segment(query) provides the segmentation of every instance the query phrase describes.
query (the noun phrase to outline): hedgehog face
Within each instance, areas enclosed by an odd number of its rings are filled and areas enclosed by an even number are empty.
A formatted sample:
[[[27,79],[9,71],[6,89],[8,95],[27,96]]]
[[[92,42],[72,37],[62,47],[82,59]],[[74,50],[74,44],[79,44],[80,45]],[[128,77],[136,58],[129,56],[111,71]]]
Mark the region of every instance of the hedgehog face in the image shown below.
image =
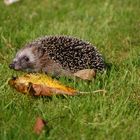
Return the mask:
[[[17,53],[14,59],[13,58],[13,62],[9,65],[9,68],[16,70],[20,70],[24,71],[31,72],[34,70],[35,57],[32,51],[32,48],[24,48],[22,49],[18,52]]]

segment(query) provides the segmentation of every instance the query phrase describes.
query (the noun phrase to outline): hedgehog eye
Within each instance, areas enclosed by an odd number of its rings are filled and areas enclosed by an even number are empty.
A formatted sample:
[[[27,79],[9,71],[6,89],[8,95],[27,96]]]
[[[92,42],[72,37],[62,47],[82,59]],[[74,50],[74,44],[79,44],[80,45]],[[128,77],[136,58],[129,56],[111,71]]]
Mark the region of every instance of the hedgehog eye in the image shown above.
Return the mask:
[[[28,63],[29,59],[27,56],[26,56],[24,56],[25,61],[27,61]]]

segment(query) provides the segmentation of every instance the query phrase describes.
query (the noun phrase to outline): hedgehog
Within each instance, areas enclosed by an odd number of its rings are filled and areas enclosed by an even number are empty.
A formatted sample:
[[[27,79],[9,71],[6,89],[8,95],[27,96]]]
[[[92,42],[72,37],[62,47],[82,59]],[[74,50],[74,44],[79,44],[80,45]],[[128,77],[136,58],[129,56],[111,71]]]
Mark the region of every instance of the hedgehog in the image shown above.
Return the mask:
[[[105,70],[106,66],[102,56],[96,48],[96,47],[91,44],[90,43],[74,37],[64,36],[46,36],[37,39],[27,44],[17,52],[15,57],[12,62],[9,66],[11,69],[24,71],[29,72],[37,72],[49,74],[53,76],[59,77],[62,76],[72,76],[77,72],[81,70],[88,69],[92,69],[97,72],[101,72]]]

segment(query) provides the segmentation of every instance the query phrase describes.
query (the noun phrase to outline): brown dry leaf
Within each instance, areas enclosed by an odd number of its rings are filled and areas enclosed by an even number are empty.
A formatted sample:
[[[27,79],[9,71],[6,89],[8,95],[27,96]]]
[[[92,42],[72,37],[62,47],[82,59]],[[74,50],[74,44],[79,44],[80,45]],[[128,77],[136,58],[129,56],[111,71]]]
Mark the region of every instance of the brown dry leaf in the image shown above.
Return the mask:
[[[40,134],[47,123],[47,122],[40,117],[37,117],[34,127],[34,132],[39,135]]]
[[[61,95],[75,95],[79,92],[77,91],[76,90],[61,84],[61,83],[56,80],[55,80],[50,77],[46,75],[40,74],[27,74],[19,77],[13,78],[10,80],[9,79],[9,84],[16,89],[16,90],[25,94],[29,93],[30,94],[37,96],[44,96]]]
[[[96,72],[92,69],[85,69],[83,70],[79,70],[78,72],[74,73],[74,76],[78,77],[84,80],[91,80],[96,76]]]

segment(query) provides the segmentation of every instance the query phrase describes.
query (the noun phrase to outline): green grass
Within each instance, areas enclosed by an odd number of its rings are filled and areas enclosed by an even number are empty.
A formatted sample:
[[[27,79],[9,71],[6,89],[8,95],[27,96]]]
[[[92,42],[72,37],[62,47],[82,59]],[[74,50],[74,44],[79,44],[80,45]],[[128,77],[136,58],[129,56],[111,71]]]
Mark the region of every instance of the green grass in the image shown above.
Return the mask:
[[[21,139],[30,140],[37,139],[42,140],[46,139],[51,140],[91,140],[95,139],[100,140],[126,140],[139,140],[140,138],[140,17],[140,4],[139,0],[87,0],[72,0],[68,1],[64,0],[24,0],[10,6],[5,6],[2,0],[0,2],[0,111],[0,140],[14,139],[23,140]],[[23,46],[27,42],[44,35],[57,35],[61,34],[74,36],[89,41],[97,46],[104,56],[107,62],[112,64],[111,71],[107,74],[99,75],[96,80],[90,83],[82,82],[75,83],[70,81],[59,79],[64,83],[82,91],[91,91],[99,89],[103,89],[108,90],[106,94],[92,93],[86,96],[65,97],[65,98],[60,97],[44,98],[34,98],[18,93],[7,84],[7,80],[13,75],[17,75],[17,72],[13,71],[8,68],[8,65],[14,56],[17,50]],[[40,116],[48,121],[49,131],[45,130],[43,132],[40,136],[36,136],[33,132],[33,126],[37,116]]]

